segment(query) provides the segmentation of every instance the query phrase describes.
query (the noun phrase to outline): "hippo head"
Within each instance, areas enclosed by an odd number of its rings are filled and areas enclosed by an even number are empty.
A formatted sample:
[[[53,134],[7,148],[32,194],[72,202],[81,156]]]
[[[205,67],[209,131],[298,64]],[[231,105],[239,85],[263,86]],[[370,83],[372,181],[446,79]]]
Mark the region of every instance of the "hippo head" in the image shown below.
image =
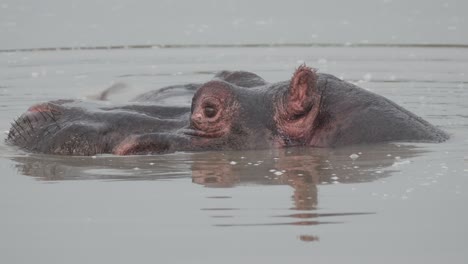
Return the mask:
[[[178,150],[189,151],[231,149],[257,149],[306,144],[311,136],[314,120],[319,110],[320,96],[316,90],[317,77],[315,71],[302,65],[296,70],[291,81],[270,84],[255,74],[247,72],[232,72],[224,71],[217,74],[214,79],[204,84],[197,85],[192,100],[191,107],[162,106],[153,100],[120,106],[110,106],[70,100],[62,100],[45,103],[33,106],[12,125],[7,141],[34,152],[76,155],[91,155],[101,153],[111,153],[121,155],[173,152]],[[165,91],[165,98],[169,92]]]
[[[200,87],[193,98],[192,103],[190,122],[190,129],[186,133],[193,136],[194,145],[201,146],[213,146],[227,147],[235,149],[262,148],[306,143],[311,134],[313,122],[318,112],[320,97],[315,91],[317,78],[315,73],[312,69],[302,66],[295,73],[291,81],[271,85],[264,82],[257,86],[243,87],[221,79],[209,82]]]

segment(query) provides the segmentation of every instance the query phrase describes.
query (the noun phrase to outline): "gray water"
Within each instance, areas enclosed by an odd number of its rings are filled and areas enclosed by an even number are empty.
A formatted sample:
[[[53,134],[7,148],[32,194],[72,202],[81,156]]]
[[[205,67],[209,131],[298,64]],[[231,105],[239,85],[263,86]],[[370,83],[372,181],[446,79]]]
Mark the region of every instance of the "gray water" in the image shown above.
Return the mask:
[[[297,148],[238,152],[230,151],[123,157],[108,155],[89,157],[66,157],[27,153],[4,143],[5,133],[0,139],[0,263],[283,263],[296,261],[322,263],[467,263],[468,212],[465,205],[468,201],[468,51],[468,35],[454,32],[466,30],[466,21],[462,13],[464,2],[448,1],[420,7],[424,2],[385,1],[372,4],[368,1],[359,1],[354,15],[349,15],[347,24],[328,19],[323,12],[316,11],[310,22],[317,21],[336,31],[344,24],[352,28],[346,40],[324,32],[312,39],[302,38],[305,28],[290,29],[288,22],[296,25],[307,18],[305,10],[298,8],[301,15],[293,16],[293,10],[274,5],[269,21],[263,11],[258,16],[244,4],[229,2],[220,9],[214,9],[216,2],[203,2],[192,8],[211,7],[176,20],[173,25],[163,22],[174,13],[155,8],[154,18],[141,6],[120,1],[120,5],[98,0],[86,20],[80,21],[86,1],[74,2],[75,13],[63,6],[62,1],[48,1],[49,6],[30,1],[1,1],[0,25],[0,131],[7,131],[11,121],[34,103],[61,98],[87,99],[115,83],[125,83],[129,88],[112,96],[109,104],[121,103],[142,92],[173,84],[207,81],[217,70],[251,70],[271,82],[289,79],[297,66],[304,63],[387,97],[448,132],[452,139],[440,144],[398,142],[387,144],[330,149]],[[391,24],[391,14],[401,22],[395,27],[387,27],[384,32],[365,30],[371,20],[362,16],[370,10],[379,10],[383,26]],[[236,24],[223,25],[227,13],[235,17],[246,17],[245,29],[230,37],[219,30]],[[104,31],[92,33],[85,28],[95,22],[95,28],[110,29],[113,22],[124,33],[140,28],[127,38]],[[401,19],[419,9],[415,25]],[[192,38],[184,37],[181,27],[197,28]],[[115,9],[128,15],[121,21],[106,11]],[[272,23],[269,35],[254,34]],[[348,7],[331,13],[344,18]],[[142,35],[150,36],[149,23],[157,26],[146,42]],[[207,25],[204,32],[188,22],[192,17],[194,25]],[[167,33],[160,25],[172,26],[174,33]],[[405,39],[391,40],[393,30]],[[44,18],[42,26],[34,21],[42,13]],[[321,3],[318,8],[335,8],[332,4]],[[207,38],[202,41],[202,34],[214,28]],[[262,0],[251,4],[257,8],[262,7]],[[281,18],[280,8],[291,21]],[[182,99],[169,103],[188,104]],[[275,31],[285,34],[283,42]],[[351,47],[348,42],[365,44]],[[216,10],[215,16],[202,16]],[[207,44],[228,44],[221,47]],[[435,19],[436,11],[443,14]]]

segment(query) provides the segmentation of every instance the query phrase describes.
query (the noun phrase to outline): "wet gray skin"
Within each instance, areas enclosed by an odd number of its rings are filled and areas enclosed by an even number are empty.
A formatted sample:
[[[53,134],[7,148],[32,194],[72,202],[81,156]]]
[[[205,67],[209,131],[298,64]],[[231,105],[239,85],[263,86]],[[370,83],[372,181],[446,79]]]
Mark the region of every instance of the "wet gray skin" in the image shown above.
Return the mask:
[[[277,83],[268,83],[254,73],[221,71],[208,83],[171,86],[140,95],[127,105],[110,106],[97,102],[88,102],[69,100],[59,100],[33,106],[12,124],[7,141],[29,151],[43,153],[69,155],[91,155],[103,153],[111,153],[121,155],[228,149],[260,149],[291,146],[334,147],[357,144],[366,144],[391,141],[410,141],[441,142],[448,138],[447,134],[422,119],[383,97],[362,89],[328,74],[318,74],[311,68],[302,65],[295,72],[291,80]],[[191,107],[163,106],[164,99],[182,95],[193,96]]]

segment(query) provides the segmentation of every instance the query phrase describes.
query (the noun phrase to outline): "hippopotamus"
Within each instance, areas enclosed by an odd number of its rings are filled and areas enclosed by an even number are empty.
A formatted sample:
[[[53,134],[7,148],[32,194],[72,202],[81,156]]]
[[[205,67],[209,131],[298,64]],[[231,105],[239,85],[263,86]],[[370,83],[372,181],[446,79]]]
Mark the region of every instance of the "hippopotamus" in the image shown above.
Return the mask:
[[[170,86],[140,95],[124,105],[111,105],[95,102],[72,100],[57,100],[32,106],[12,124],[6,141],[31,152],[65,155],[87,155],[104,154],[127,155],[167,153],[177,151],[231,150],[279,148],[294,146],[321,148],[332,148],[350,145],[397,141],[441,142],[448,139],[448,134],[388,99],[326,73],[318,73],[315,69],[302,65],[296,69],[290,80],[270,83],[254,73],[243,71],[221,71],[206,83],[194,83]],[[172,96],[180,96],[181,92],[192,96],[191,105],[182,106],[163,104]]]

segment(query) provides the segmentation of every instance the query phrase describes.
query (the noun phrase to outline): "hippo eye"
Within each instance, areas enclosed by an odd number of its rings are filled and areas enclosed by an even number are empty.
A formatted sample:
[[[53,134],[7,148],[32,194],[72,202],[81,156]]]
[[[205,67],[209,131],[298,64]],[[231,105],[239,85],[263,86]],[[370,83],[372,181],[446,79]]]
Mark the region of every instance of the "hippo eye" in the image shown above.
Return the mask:
[[[204,115],[209,118],[212,118],[216,116],[217,112],[217,111],[214,107],[210,106],[205,106],[204,109]]]
[[[295,120],[303,118],[306,114],[306,112],[304,112],[297,114],[293,115],[292,120]]]

